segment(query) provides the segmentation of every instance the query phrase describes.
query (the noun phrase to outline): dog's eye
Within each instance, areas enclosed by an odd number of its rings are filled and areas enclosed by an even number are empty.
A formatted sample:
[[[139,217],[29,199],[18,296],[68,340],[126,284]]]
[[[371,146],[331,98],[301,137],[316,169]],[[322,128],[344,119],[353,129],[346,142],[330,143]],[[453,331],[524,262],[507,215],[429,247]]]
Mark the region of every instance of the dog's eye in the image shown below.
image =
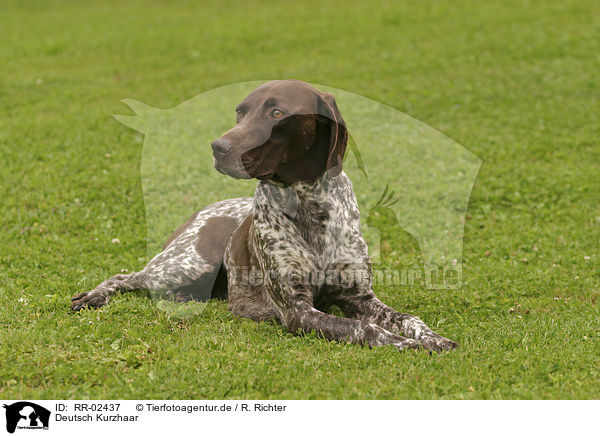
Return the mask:
[[[277,109],[273,109],[272,113],[271,111],[271,116],[276,119],[278,119],[282,118],[284,114],[281,110]]]

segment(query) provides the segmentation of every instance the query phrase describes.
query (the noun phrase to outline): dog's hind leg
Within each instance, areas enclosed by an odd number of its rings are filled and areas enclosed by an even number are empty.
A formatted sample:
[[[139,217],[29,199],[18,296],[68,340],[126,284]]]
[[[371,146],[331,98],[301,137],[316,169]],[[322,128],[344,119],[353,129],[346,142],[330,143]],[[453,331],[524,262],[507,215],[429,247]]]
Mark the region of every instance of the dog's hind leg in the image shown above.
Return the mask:
[[[79,293],[72,297],[71,308],[77,310],[87,307],[100,307],[106,305],[111,297],[118,292],[125,292],[143,289],[146,289],[145,273],[143,272],[128,274],[118,274],[104,281],[93,290]]]
[[[185,302],[191,300],[207,300],[213,297],[224,298],[227,294],[222,265],[225,248],[231,234],[250,212],[252,198],[242,198],[222,201],[211,205],[193,215],[189,220],[173,233],[163,247],[163,251],[150,260],[142,271],[127,275],[119,274],[103,282],[91,291],[79,293],[72,298],[71,306],[74,311],[86,307],[100,307],[106,305],[111,297],[117,293],[145,289],[157,294],[173,298],[178,302]]]

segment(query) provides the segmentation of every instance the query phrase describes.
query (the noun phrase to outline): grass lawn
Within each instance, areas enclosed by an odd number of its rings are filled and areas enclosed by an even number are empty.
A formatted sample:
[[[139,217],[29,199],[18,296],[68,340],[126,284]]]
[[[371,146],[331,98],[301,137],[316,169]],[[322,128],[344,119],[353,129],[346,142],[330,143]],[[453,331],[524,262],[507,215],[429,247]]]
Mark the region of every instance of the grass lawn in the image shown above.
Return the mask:
[[[431,399],[600,398],[600,143],[600,5],[593,1],[475,2],[381,2],[313,1],[262,3],[250,1],[188,2],[20,2],[0,2],[0,201],[3,220],[0,247],[0,398],[148,398]],[[234,318],[222,302],[210,302],[201,315],[183,320],[162,311],[142,292],[117,297],[104,309],[71,313],[68,299],[126,268],[134,272],[146,263],[147,230],[140,171],[143,136],[113,120],[112,113],[131,113],[119,100],[133,98],[161,108],[170,108],[207,90],[236,82],[278,78],[296,78],[353,92],[394,107],[447,135],[483,160],[468,207],[463,249],[463,286],[455,291],[379,286],[374,289],[382,300],[400,310],[413,312],[444,335],[460,342],[459,350],[438,355],[326,342],[313,336],[295,338],[278,325]],[[414,243],[400,229],[388,236],[391,266],[417,254]],[[196,206],[209,203],[209,180],[198,176]]]

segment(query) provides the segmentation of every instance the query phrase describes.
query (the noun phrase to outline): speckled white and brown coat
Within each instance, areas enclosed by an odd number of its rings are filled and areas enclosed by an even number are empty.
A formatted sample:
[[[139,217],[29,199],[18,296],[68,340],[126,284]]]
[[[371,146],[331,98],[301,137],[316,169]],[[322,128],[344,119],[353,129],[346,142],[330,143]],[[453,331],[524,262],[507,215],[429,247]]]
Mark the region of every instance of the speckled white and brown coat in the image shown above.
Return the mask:
[[[143,289],[166,293],[177,301],[202,300],[210,298],[228,298],[230,311],[236,315],[256,320],[276,319],[293,333],[315,331],[324,338],[373,346],[392,345],[399,349],[420,347],[438,351],[456,348],[456,343],[435,333],[416,316],[397,312],[380,301],[371,290],[371,269],[367,246],[361,233],[359,211],[351,181],[341,169],[347,140],[345,126],[332,96],[320,92],[303,82],[288,80],[270,82],[256,89],[238,107],[238,124],[213,143],[216,169],[235,178],[259,178],[254,197],[225,200],[211,205],[195,214],[171,236],[160,253],[150,261],[142,271],[127,275],[121,274],[107,280],[91,291],[78,294],[73,298],[72,309],[103,306],[115,292]],[[341,309],[346,317],[339,317],[326,313],[334,305]]]

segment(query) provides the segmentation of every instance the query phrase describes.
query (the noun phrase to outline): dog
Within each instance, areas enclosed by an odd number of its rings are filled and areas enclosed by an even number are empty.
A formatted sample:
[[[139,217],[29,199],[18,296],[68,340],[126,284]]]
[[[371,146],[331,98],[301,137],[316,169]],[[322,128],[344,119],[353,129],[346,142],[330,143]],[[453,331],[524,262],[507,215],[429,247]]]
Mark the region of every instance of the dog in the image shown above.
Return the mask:
[[[164,293],[178,302],[216,298],[228,298],[228,308],[233,314],[258,321],[274,319],[295,335],[314,331],[325,339],[375,346],[392,345],[399,350],[423,348],[432,352],[457,348],[457,343],[434,332],[417,316],[397,312],[380,301],[371,288],[371,267],[367,246],[361,232],[359,211],[352,184],[342,169],[349,134],[333,95],[321,92],[305,82],[294,80],[278,80],[263,84],[250,93],[236,108],[237,124],[211,144],[216,171],[237,179],[259,179],[254,197],[224,200],[197,212],[170,236],[163,248],[140,272],[115,275],[92,290],[74,295],[71,305],[73,310],[104,306],[115,293],[143,289]],[[326,312],[334,305],[340,308],[346,317],[335,316]]]

